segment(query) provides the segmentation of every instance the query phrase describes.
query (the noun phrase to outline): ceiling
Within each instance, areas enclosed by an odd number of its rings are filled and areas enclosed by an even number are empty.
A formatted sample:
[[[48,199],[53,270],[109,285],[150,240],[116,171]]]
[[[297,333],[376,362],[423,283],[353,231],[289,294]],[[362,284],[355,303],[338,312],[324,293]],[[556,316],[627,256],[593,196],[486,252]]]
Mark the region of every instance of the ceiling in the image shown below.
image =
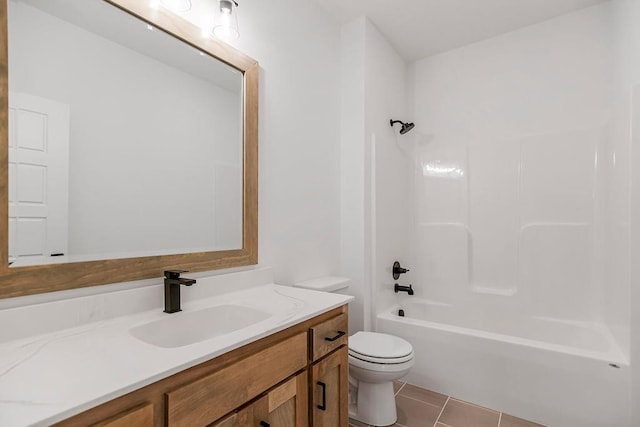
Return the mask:
[[[320,5],[332,14],[341,22],[348,22],[360,16],[367,16],[385,36],[405,60],[412,61],[469,44],[550,19],[575,10],[601,3],[608,0],[316,0]]]

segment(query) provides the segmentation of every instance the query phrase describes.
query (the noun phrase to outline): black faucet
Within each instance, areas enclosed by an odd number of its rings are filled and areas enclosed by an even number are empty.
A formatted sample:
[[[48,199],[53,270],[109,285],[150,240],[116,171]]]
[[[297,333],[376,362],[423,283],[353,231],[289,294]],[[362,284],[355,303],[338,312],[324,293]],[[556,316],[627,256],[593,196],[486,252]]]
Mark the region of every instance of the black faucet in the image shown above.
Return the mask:
[[[402,286],[396,283],[394,286],[394,290],[396,294],[397,293],[401,291],[403,292],[407,292],[409,296],[410,295],[414,295],[414,292],[412,288],[412,285],[406,286]]]
[[[182,270],[169,270],[164,272],[165,279],[164,280],[165,306],[164,313],[173,313],[181,311],[180,302],[180,285],[190,286],[197,282],[195,279],[181,278],[179,274],[186,272]]]

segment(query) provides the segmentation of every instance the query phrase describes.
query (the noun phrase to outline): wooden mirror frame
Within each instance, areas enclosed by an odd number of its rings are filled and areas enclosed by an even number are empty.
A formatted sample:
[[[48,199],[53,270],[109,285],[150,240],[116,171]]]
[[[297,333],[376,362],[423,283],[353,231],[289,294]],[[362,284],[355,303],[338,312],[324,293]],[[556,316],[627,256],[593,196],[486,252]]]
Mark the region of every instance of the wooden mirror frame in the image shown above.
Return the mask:
[[[243,216],[243,249],[168,255],[29,266],[9,268],[8,256],[8,55],[7,0],[0,0],[0,30],[3,36],[0,45],[0,225],[0,298],[5,298],[158,277],[162,277],[163,270],[178,269],[193,271],[204,271],[257,264],[258,236],[258,93],[259,67],[256,61],[235,49],[211,37],[203,38],[198,27],[162,8],[152,8],[147,0],[102,0],[164,31],[186,43],[222,61],[243,73],[244,87],[244,109]]]

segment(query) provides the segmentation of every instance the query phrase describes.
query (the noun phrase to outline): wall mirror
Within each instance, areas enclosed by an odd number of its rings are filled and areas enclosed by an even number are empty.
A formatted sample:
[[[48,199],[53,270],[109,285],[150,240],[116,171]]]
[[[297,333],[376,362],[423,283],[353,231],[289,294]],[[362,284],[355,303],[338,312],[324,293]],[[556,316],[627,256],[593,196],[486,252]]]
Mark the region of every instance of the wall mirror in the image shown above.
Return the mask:
[[[161,276],[163,269],[175,268],[198,271],[257,263],[257,99],[258,63],[155,3],[144,0],[2,0],[1,11],[5,45],[0,48],[1,77],[0,220],[0,298]]]

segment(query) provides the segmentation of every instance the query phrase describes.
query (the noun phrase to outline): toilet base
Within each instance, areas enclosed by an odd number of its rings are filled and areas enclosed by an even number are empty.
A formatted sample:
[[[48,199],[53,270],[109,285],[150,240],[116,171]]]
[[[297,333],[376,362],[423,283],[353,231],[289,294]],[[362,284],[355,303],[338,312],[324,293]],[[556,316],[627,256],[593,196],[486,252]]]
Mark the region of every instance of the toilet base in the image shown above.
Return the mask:
[[[397,415],[394,391],[392,381],[374,384],[358,381],[356,402],[358,404],[349,406],[349,417],[361,422],[374,426],[389,426],[394,424],[397,420]]]

